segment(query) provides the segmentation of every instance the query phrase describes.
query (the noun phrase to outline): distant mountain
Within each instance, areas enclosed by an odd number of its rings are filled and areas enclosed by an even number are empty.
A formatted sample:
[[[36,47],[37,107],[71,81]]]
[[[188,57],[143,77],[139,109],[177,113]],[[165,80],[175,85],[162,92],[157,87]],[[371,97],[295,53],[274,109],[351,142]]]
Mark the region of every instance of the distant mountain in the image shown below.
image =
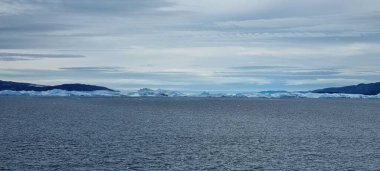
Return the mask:
[[[315,90],[311,92],[315,93],[326,93],[333,94],[337,93],[352,94],[374,95],[376,95],[380,93],[380,82],[376,82],[378,83],[361,84],[349,86],[341,87],[337,87],[321,89]]]
[[[23,83],[8,81],[4,81],[0,80],[0,91],[4,90],[21,91],[45,91],[57,89],[61,90],[72,91],[92,91],[101,90],[114,91],[114,90],[104,87],[92,85],[80,84],[65,84],[52,86],[40,85],[33,84],[27,83]]]

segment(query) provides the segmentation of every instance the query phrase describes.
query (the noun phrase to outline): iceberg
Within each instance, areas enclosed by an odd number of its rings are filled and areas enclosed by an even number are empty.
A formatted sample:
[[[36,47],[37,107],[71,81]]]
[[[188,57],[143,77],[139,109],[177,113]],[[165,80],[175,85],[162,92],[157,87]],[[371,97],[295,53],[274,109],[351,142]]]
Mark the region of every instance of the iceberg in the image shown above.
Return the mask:
[[[200,97],[229,97],[250,98],[316,98],[344,98],[367,99],[369,98],[376,99],[380,98],[380,94],[376,95],[371,95],[349,94],[334,94],[322,93],[300,92],[293,92],[279,91],[277,92],[249,92],[227,93],[217,93],[203,92],[197,95],[193,95],[191,96]]]
[[[126,96],[141,97],[178,97],[185,96],[185,94],[181,93],[182,92],[168,90],[160,89],[155,90],[147,88],[143,88],[137,91],[127,92],[125,94]]]
[[[133,97],[217,97],[246,98],[282,98],[311,98],[315,99],[322,98],[338,98],[361,99],[380,99],[380,94],[374,95],[350,94],[343,94],[339,93],[335,94],[324,93],[302,92],[273,91],[255,92],[242,92],[232,93],[210,92],[189,93],[185,93],[177,91],[168,90],[160,89],[154,89],[145,88],[135,91],[123,91],[125,92],[103,90],[87,91],[72,91],[56,89],[44,91],[24,91],[4,90],[0,91],[0,96],[101,96],[116,97],[120,96]]]

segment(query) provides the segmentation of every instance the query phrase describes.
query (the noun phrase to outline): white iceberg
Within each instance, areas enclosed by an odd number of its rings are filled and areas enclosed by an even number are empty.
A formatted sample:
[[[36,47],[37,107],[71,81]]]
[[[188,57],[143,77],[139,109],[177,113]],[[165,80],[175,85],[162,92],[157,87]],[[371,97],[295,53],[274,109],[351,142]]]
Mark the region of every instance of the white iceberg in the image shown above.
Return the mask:
[[[231,93],[211,92],[189,93],[184,93],[177,91],[158,89],[155,90],[153,89],[144,88],[136,91],[130,91],[122,92],[102,90],[90,91],[69,91],[56,89],[52,90],[44,91],[16,91],[6,90],[0,91],[0,95],[5,96],[108,96],[113,97],[117,96],[138,97],[224,97],[247,98],[342,98],[365,99],[380,99],[380,94],[376,95],[347,94],[326,94],[322,93],[300,92],[273,91],[259,92],[243,92]]]
[[[139,97],[175,97],[186,96],[186,95],[180,92],[176,91],[167,90],[159,89],[155,90],[147,88],[144,88],[137,91],[133,91],[124,93],[126,96]]]

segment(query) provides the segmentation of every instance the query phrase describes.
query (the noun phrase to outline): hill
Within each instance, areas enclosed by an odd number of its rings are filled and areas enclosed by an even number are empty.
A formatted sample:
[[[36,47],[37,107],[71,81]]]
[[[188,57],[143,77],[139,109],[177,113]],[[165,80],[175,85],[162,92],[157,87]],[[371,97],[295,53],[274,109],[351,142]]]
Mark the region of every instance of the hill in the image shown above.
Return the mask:
[[[312,91],[314,93],[326,93],[333,94],[337,93],[352,94],[374,95],[376,95],[380,93],[380,82],[376,82],[378,83],[361,84],[348,86],[340,87],[336,87],[320,89]]]
[[[4,90],[21,91],[45,91],[57,89],[61,90],[72,91],[93,91],[100,90],[115,91],[113,90],[105,87],[93,85],[79,84],[64,84],[51,86],[43,85],[32,84],[28,83],[24,83],[8,81],[4,81],[0,80],[0,91]]]

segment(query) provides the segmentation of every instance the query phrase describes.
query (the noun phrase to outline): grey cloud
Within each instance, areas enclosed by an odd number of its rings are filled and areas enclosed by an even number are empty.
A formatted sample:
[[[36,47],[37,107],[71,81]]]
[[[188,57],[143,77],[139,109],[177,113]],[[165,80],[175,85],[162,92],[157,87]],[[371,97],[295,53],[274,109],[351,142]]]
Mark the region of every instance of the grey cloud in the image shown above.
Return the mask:
[[[172,4],[165,1],[159,0],[147,0],[143,1],[139,0],[115,0],[111,1],[97,0],[84,0],[80,1],[74,0],[70,0],[72,1],[62,1],[63,5],[67,10],[72,11],[81,12],[79,13],[86,12],[97,13],[97,14],[106,12],[107,13],[116,13],[114,12],[129,13],[136,12],[138,13],[142,11],[146,12],[149,10],[153,10],[163,6],[167,6]]]
[[[32,60],[46,58],[81,58],[86,57],[82,55],[64,54],[37,54],[19,53],[8,53],[0,52],[0,61],[11,61],[28,60]]]
[[[380,32],[379,28],[380,24],[379,22],[380,16],[378,12],[373,12],[367,12],[356,14],[345,14],[310,16],[291,17],[287,18],[282,16],[273,18],[255,19],[238,19],[227,21],[217,22],[210,26],[211,29],[216,29],[224,31],[224,34],[234,33],[242,37],[253,39],[264,39],[273,38],[277,39],[286,38],[303,38],[308,39],[321,38],[336,37],[334,38],[357,37],[367,37],[369,38],[375,36]]]
[[[226,77],[242,77],[246,78],[255,77],[270,78],[278,80],[285,80],[289,78],[296,79],[308,79],[320,77],[336,77],[341,74],[345,73],[338,68],[308,68],[293,66],[262,66],[258,65],[256,66],[245,66],[231,67],[229,71],[215,72],[215,76]]]
[[[309,68],[293,66],[262,66],[259,65],[255,66],[243,66],[231,67],[232,71],[229,73],[257,73],[262,72],[266,73],[270,72],[279,73],[284,73],[294,75],[333,75],[341,73],[343,73],[339,70],[342,68]]]
[[[176,1],[156,0],[115,0],[111,1],[93,0],[84,0],[80,1],[70,0],[65,1],[51,0],[15,0],[22,4],[28,4],[42,8],[24,15],[0,17],[0,31],[7,34],[0,35],[0,48],[55,48],[66,49],[80,46],[95,47],[106,46],[110,43],[114,46],[120,46],[142,44],[140,45],[201,46],[212,43],[217,44],[245,44],[253,42],[268,42],[272,41],[281,42],[298,42],[305,41],[311,43],[318,41],[336,41],[336,39],[353,42],[366,40],[378,42],[379,33],[379,13],[372,10],[356,10],[346,3],[343,5],[337,1],[310,2],[298,1],[291,3],[284,1],[269,1],[269,9],[257,13],[249,11],[246,15],[241,14],[237,11],[234,17],[229,17],[224,14],[220,14],[220,18],[191,13],[177,13],[181,11],[163,11],[158,9],[177,5]],[[333,11],[339,7],[340,13]],[[357,4],[357,0],[351,0],[352,3]],[[370,1],[375,7],[378,3]],[[293,15],[282,15],[289,12]],[[166,16],[160,18],[159,13]],[[104,41],[96,41],[100,38]]]
[[[121,67],[63,67],[65,68],[61,68],[59,69],[65,70],[80,71],[118,71],[123,68]]]
[[[0,3],[0,16],[14,15],[18,15],[23,13],[26,11],[32,10],[34,8],[33,5],[31,5],[19,2],[18,0],[12,0],[14,1],[8,0],[1,0]]]
[[[71,14],[69,13],[86,14],[102,15],[113,14],[111,15],[120,14],[126,14],[135,13],[139,14],[150,13],[154,10],[161,7],[173,5],[173,4],[165,0],[114,0],[110,1],[98,0],[79,0],[81,1],[73,0],[63,0],[65,1],[57,0],[18,0],[20,3],[29,4],[39,7],[40,13],[49,12],[54,13]]]
[[[35,23],[23,22],[21,23],[7,23],[7,25],[4,25],[0,24],[0,32],[5,33],[44,33],[54,31],[64,30],[73,29],[74,27],[73,25],[57,23],[51,23],[45,22]]]
[[[0,76],[11,76],[14,78],[35,78],[40,79],[44,77],[55,78],[62,78],[79,79],[83,78],[90,79],[111,79],[109,80],[116,79],[114,80],[121,79],[146,79],[155,80],[178,81],[187,81],[193,79],[197,79],[199,76],[190,73],[170,72],[146,72],[130,71],[108,72],[110,70],[106,70],[99,69],[102,67],[87,67],[88,69],[86,70],[82,67],[73,68],[71,69],[69,68],[57,70],[30,69],[9,69],[1,70]],[[78,74],[78,69],[82,71],[87,71],[82,73]]]
[[[161,17],[174,19],[173,12],[167,12],[158,10],[159,8],[172,5],[173,3],[163,0],[114,0],[110,1],[96,0],[83,0],[79,1],[73,0],[14,0],[14,2],[8,1],[14,4],[33,6],[35,10],[31,10],[24,13],[17,13],[17,15],[12,15],[0,16],[0,33],[0,49],[25,48],[57,48],[62,49],[82,47],[87,47],[104,46],[104,44],[115,44],[115,39],[120,39],[122,34],[126,37],[138,37],[134,39],[141,39],[137,36],[143,32],[141,31],[146,29],[156,31],[165,23],[174,23],[169,20],[157,19]],[[101,39],[108,42],[93,41],[95,39]],[[123,42],[124,47],[126,42]],[[133,36],[126,36],[131,34]]]
[[[341,74],[341,72],[330,71],[326,71],[320,72],[322,71],[316,72],[311,71],[309,72],[287,72],[275,71],[257,72],[252,71],[248,72],[215,72],[215,75],[221,77],[246,77],[244,78],[256,77],[271,78],[276,79],[283,78],[281,79],[290,78],[305,78],[324,77],[335,77],[339,74]]]
[[[261,66],[257,65],[259,66],[243,66],[231,67],[231,69],[242,70],[251,70],[266,69],[292,69],[297,68],[299,67],[287,66]]]

